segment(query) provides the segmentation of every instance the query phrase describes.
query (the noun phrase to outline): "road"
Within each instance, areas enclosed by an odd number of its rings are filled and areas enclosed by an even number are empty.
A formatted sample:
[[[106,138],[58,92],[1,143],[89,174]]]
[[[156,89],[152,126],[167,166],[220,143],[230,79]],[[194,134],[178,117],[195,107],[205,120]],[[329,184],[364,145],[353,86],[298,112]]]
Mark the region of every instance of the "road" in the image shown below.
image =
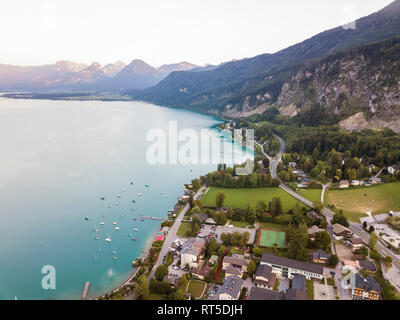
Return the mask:
[[[152,277],[154,277],[155,270],[162,264],[163,264],[163,259],[169,250],[173,241],[177,238],[176,234],[181,223],[186,213],[190,208],[190,204],[188,202],[181,211],[168,233],[164,241],[164,243],[160,252],[156,263],[152,269],[152,270],[148,278],[149,281]],[[199,191],[194,195],[193,199],[197,199],[200,194],[204,191],[205,187],[203,187],[199,189]]]
[[[278,153],[270,162],[270,170],[272,178],[276,178],[278,177],[277,172],[277,168],[278,164],[282,161],[282,156],[285,150],[285,144],[284,140],[280,137],[274,134],[275,137],[279,140],[280,144],[280,149]]]
[[[377,246],[377,250],[383,257],[387,256],[391,256],[393,259],[393,265],[398,269],[400,269],[400,256],[395,254],[389,249],[385,247],[382,243],[378,241]],[[277,166],[281,159],[283,153],[285,149],[285,144],[282,138],[275,135],[275,137],[279,139],[281,146],[280,150],[276,158],[271,161],[270,169],[272,177],[277,177]],[[360,224],[352,222],[349,222],[349,229],[357,236],[361,238],[364,242],[368,243],[369,241],[370,235],[364,230]],[[282,183],[279,187],[303,203],[310,207],[314,207],[313,202],[305,198],[299,194],[294,191],[286,185]],[[326,217],[329,225],[332,218],[335,213],[329,209],[325,208],[320,212]],[[323,193],[321,197],[323,201]],[[325,192],[324,188],[322,192]],[[271,164],[274,163],[274,165]]]

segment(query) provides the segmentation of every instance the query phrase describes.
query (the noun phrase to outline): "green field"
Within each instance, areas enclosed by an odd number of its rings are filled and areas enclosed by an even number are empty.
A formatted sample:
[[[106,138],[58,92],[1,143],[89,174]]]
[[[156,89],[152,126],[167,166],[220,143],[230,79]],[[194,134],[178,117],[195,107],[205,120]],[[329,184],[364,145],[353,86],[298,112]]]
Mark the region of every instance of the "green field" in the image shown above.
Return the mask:
[[[190,293],[193,298],[200,298],[206,285],[207,284],[203,282],[198,280],[190,280],[188,284],[187,292]]]
[[[307,199],[308,199],[313,202],[321,201],[321,195],[322,189],[300,189],[299,192],[301,194]]]
[[[177,236],[184,237],[185,232],[191,228],[191,223],[189,222],[182,222],[179,227],[177,231]]]
[[[211,207],[216,207],[215,201],[217,193],[223,191],[226,195],[225,206],[232,208],[246,208],[247,204],[255,206],[259,201],[263,201],[267,202],[271,201],[273,197],[279,197],[282,203],[283,211],[286,212],[295,207],[295,206],[298,201],[280,188],[272,188],[240,189],[230,189],[224,188],[210,187],[207,193],[203,196],[201,200],[204,206]],[[305,205],[299,203],[303,206]]]
[[[278,248],[284,248],[286,244],[286,236],[285,232],[275,230],[267,229],[260,229],[257,242],[261,247],[273,247],[276,243]]]
[[[375,186],[353,189],[328,191],[326,198],[326,203],[335,205],[336,209],[338,210],[342,209],[348,219],[354,221],[359,221],[359,217],[367,216],[367,212],[374,214],[389,212],[390,210],[395,211],[400,211],[400,182],[384,184]]]

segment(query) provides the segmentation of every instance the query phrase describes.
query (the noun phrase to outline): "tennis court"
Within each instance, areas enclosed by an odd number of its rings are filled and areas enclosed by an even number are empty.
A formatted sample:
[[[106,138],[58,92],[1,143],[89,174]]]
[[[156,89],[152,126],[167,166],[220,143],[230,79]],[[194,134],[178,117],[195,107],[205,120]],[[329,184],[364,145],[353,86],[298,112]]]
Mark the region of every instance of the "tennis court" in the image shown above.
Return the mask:
[[[258,236],[258,240],[257,243],[262,247],[273,247],[275,243],[276,244],[278,248],[284,248],[286,245],[286,235],[284,231],[275,230],[271,229],[260,229]]]

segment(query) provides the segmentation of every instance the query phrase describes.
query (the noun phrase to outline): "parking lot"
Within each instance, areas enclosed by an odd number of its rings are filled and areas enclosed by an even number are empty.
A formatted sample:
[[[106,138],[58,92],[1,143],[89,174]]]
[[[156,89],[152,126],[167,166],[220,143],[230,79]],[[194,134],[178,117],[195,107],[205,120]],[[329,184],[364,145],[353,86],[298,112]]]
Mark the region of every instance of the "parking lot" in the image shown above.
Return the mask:
[[[319,283],[321,282],[314,282],[314,300],[336,300],[336,296],[335,289],[331,286],[324,284]]]
[[[250,235],[249,239],[248,244],[253,244],[255,239],[256,233],[256,229],[252,229],[242,228],[230,226],[217,226],[215,232],[218,236],[217,241],[218,243],[222,243],[222,241],[220,239],[221,234],[224,233],[230,233],[237,232],[241,233],[248,232]]]
[[[400,234],[398,231],[394,230],[384,223],[377,223],[372,225],[374,226],[377,235],[382,239],[393,246],[397,248],[399,246],[400,240]]]

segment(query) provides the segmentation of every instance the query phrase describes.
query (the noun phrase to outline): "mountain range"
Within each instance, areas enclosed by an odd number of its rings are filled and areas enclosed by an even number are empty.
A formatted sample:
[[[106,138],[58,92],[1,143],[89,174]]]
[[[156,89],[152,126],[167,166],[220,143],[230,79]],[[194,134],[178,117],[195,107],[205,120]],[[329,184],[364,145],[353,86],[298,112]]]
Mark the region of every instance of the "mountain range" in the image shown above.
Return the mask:
[[[45,91],[69,90],[76,91],[89,90],[118,92],[122,90],[133,89],[143,89],[155,85],[171,73],[175,71],[185,71],[202,68],[196,65],[186,62],[164,65],[157,69],[147,64],[141,60],[136,59],[127,65],[121,61],[103,66],[99,62],[94,62],[90,65],[81,64],[68,61],[59,61],[54,64],[39,66],[17,66],[0,64],[0,90],[18,90],[42,92]]]

